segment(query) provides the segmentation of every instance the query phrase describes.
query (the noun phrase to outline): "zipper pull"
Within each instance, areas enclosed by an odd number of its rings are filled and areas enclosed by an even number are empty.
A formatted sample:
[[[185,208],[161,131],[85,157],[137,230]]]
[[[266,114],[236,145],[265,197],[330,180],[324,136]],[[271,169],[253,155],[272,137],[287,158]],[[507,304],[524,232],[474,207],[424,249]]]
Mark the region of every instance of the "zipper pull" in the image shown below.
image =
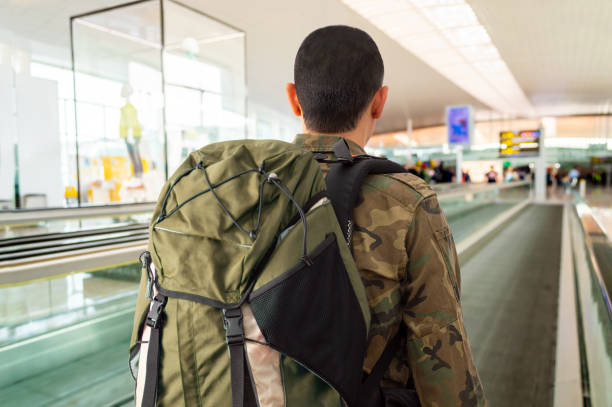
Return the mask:
[[[349,247],[350,249],[352,241],[353,224],[351,219],[349,219],[347,223],[347,231],[346,238],[347,244]]]

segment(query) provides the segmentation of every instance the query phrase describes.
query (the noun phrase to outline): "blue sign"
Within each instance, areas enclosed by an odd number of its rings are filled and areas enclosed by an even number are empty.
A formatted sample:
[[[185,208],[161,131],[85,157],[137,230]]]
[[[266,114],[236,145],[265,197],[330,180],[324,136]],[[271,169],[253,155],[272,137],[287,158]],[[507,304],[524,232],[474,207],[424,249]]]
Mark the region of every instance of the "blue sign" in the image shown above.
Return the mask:
[[[448,142],[452,145],[470,145],[471,135],[474,127],[472,110],[470,106],[452,106],[446,108],[446,120],[448,135]]]

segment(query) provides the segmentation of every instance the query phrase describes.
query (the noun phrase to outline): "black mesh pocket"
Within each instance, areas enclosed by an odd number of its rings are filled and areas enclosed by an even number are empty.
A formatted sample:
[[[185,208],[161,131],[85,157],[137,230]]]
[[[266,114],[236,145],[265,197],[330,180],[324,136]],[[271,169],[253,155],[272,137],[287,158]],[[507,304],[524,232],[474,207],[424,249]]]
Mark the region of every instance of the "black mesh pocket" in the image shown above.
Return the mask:
[[[330,234],[310,255],[311,266],[301,262],[274,280],[265,285],[253,293],[250,298],[251,308],[265,338],[273,346],[311,370],[335,388],[350,406],[358,391],[366,342],[366,330],[362,312],[345,269],[334,234]]]

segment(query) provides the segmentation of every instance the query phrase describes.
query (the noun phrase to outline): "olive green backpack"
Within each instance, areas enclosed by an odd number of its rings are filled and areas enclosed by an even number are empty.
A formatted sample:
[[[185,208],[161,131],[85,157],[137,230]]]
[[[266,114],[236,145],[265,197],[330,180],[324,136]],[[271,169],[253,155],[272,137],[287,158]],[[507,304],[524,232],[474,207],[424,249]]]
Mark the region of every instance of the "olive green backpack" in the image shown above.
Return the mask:
[[[384,406],[378,384],[393,351],[386,351],[372,373],[364,378],[362,366],[366,348],[370,316],[365,290],[350,252],[351,216],[363,178],[369,173],[398,172],[398,166],[385,160],[351,156],[343,140],[334,147],[338,160],[326,161],[326,154],[317,154],[317,159],[329,162],[331,170],[326,181],[313,154],[288,143],[268,140],[243,140],[212,144],[191,153],[163,188],[152,217],[148,251],[141,256],[144,271],[140,286],[130,350],[130,367],[136,382],[136,406],[238,406]]]

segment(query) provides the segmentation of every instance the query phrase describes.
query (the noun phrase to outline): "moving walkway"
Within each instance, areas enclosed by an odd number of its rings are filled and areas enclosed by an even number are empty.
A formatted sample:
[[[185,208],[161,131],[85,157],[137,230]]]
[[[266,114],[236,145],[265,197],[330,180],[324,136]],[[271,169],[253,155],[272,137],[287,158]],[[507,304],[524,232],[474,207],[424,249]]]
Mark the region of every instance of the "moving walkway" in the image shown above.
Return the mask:
[[[15,256],[0,261],[0,359],[8,362],[0,368],[0,399],[11,405],[74,405],[119,406],[132,404],[133,382],[127,367],[127,352],[140,273],[136,258],[146,245],[147,212],[139,208],[132,213],[121,207],[121,215],[105,214],[82,231],[85,219],[60,217],[44,220],[37,235],[28,222],[5,224],[6,239],[0,240],[0,255]],[[580,219],[574,207],[534,205],[529,182],[506,185],[476,185],[468,188],[440,190],[439,200],[446,213],[455,238],[462,267],[462,298],[465,318],[475,357],[491,405],[556,405],[555,383],[557,376],[558,311],[561,257],[565,223],[574,218],[574,239],[589,238],[587,232],[579,234]],[[51,228],[47,225],[51,222],[80,222],[82,226]],[[592,264],[584,252],[572,256],[578,264]],[[582,336],[600,332],[604,344],[605,331],[594,326]],[[583,397],[581,368],[577,368],[579,397]],[[588,298],[588,302],[606,304],[598,298]],[[29,231],[18,236],[19,227]],[[30,253],[22,258],[16,258],[19,253]],[[580,315],[584,314],[583,306],[579,306]],[[596,392],[589,388],[590,398]],[[577,355],[579,361],[587,357]]]
[[[92,271],[107,268],[111,265],[133,263],[146,246],[147,238],[147,227],[154,204],[130,204],[113,207],[94,207],[0,212],[0,285],[13,284],[70,273],[80,270]],[[114,264],[108,263],[110,257]]]
[[[0,241],[0,360],[0,396],[8,405],[49,406],[83,405],[92,406],[113,406],[132,403],[133,381],[126,366],[126,358],[140,274],[137,258],[146,246],[148,221],[153,207],[149,205],[124,205],[109,213],[108,208],[87,208],[40,211],[37,217],[33,212],[15,213],[11,217],[5,216]]]

